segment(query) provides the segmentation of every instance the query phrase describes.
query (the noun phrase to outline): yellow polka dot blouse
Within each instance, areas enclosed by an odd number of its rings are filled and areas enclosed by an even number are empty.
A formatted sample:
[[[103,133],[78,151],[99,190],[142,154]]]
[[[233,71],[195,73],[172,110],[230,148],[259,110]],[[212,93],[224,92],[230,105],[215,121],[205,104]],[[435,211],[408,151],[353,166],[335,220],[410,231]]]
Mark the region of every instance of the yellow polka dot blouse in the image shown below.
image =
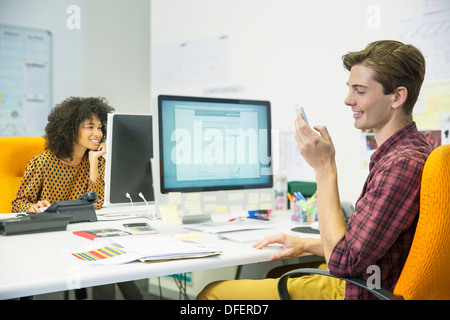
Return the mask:
[[[105,160],[102,156],[99,159],[99,177],[96,183],[92,182],[89,177],[89,160],[86,153],[81,162],[78,166],[69,166],[64,164],[50,151],[45,151],[32,159],[27,166],[18,191],[17,196],[12,203],[12,212],[27,212],[29,207],[33,204],[41,200],[47,200],[52,204],[57,201],[74,200],[88,192],[96,191],[98,202],[95,206],[96,209],[100,209],[104,201],[104,182]]]

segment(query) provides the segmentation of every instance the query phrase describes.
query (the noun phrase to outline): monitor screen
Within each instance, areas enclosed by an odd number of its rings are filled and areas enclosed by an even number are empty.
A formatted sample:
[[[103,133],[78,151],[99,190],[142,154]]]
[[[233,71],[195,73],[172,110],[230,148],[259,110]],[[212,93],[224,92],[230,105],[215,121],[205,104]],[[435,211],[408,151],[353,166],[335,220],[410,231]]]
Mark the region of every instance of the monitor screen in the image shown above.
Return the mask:
[[[270,102],[262,101],[191,97],[160,95],[158,99],[158,117],[160,172],[160,185],[161,193],[176,192],[190,192],[243,189],[271,188],[273,184],[272,176],[271,149],[271,125]]]
[[[128,192],[133,202],[145,202],[139,195],[141,192],[147,202],[153,202],[155,199],[154,194],[152,173],[150,160],[153,156],[152,125],[152,115],[125,114],[109,114],[107,128],[107,146],[105,180],[105,204],[130,203],[130,199],[126,195]]]

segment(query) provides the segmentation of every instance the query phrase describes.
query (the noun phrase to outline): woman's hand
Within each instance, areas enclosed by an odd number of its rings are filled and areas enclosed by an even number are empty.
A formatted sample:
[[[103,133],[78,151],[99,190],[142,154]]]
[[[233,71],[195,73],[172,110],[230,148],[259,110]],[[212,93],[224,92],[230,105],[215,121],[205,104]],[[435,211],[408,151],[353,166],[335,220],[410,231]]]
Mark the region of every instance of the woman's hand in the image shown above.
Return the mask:
[[[39,213],[43,211],[49,207],[50,205],[49,201],[45,200],[40,200],[42,201],[39,201],[35,204],[33,204],[29,207],[28,212],[35,213]]]
[[[99,177],[98,160],[99,158],[106,153],[106,144],[105,142],[101,142],[97,150],[90,150],[89,153],[90,173],[90,180],[96,184]]]
[[[90,161],[94,160],[98,160],[99,157],[103,156],[106,152],[106,142],[104,141],[100,143],[98,149],[96,150],[90,150],[89,153],[89,159]]]

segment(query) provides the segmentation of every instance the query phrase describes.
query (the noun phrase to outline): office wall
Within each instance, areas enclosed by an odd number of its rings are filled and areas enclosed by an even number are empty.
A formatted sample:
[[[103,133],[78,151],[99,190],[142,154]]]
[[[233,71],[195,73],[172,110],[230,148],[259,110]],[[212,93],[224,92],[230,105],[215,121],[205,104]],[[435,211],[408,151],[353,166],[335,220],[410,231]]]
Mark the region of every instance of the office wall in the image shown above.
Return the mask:
[[[424,0],[330,0],[317,1],[295,0],[54,0],[0,0],[0,23],[49,30],[53,33],[53,104],[71,95],[90,96],[106,96],[118,112],[148,113],[151,98],[161,93],[204,95],[207,88],[219,88],[216,95],[271,100],[273,127],[277,129],[293,129],[292,103],[301,103],[306,107],[310,124],[326,124],[336,146],[342,200],[356,201],[367,173],[367,168],[361,168],[359,131],[354,128],[351,112],[343,103],[347,90],[346,82],[348,75],[341,65],[341,56],[348,51],[361,49],[372,40],[389,38],[398,39],[401,20],[421,15]],[[208,82],[158,87],[150,81],[151,48],[211,38],[224,35],[228,36],[226,56],[227,75],[223,79]],[[74,4],[81,8],[81,29],[68,30],[66,23],[69,16],[65,9]],[[305,179],[311,179],[311,171],[305,170]],[[235,93],[228,93],[229,88],[236,89]]]
[[[68,96],[103,96],[120,112],[150,113],[149,45],[150,33],[149,9],[151,3],[147,0],[56,0],[0,0],[0,23],[9,25],[49,30],[53,36],[53,104],[58,103]],[[66,23],[73,13],[65,11],[71,5],[77,5],[80,9],[80,29],[69,29]]]
[[[187,83],[156,87],[157,83],[152,83],[152,96],[162,93],[170,94],[203,95],[212,87],[222,90],[223,96],[234,96],[226,93],[229,88],[237,96],[242,98],[270,100],[272,104],[272,124],[275,129],[293,129],[294,117],[293,104],[299,103],[305,106],[310,124],[323,124],[327,126],[337,150],[336,158],[338,167],[341,200],[356,201],[368,172],[367,168],[361,167],[360,150],[360,131],[354,128],[351,109],[343,104],[347,91],[348,74],[342,67],[341,56],[349,51],[360,50],[371,41],[381,39],[399,39],[400,20],[422,14],[422,0],[325,0],[319,1],[283,0],[152,0],[151,5],[151,49],[178,44],[226,35],[229,39],[225,56],[227,64],[227,75],[218,81],[207,83]],[[305,169],[305,181],[313,178],[310,169]]]

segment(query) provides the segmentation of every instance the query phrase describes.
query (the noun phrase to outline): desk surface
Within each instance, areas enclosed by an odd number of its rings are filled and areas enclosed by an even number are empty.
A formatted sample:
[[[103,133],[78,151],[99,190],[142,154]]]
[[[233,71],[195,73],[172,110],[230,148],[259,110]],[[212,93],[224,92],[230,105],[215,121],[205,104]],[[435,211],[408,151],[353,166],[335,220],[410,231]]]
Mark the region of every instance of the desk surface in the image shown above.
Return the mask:
[[[203,233],[202,241],[222,250],[223,254],[212,257],[151,263],[134,262],[122,265],[91,267],[85,267],[75,263],[59,253],[59,249],[75,249],[84,247],[92,243],[92,241],[73,234],[72,231],[105,228],[112,228],[123,229],[123,223],[130,222],[147,222],[159,230],[161,235],[171,235],[186,232],[182,225],[174,225],[166,224],[160,221],[150,221],[145,218],[133,218],[133,219],[87,223],[69,224],[66,231],[9,236],[0,236],[0,255],[2,259],[0,266],[0,299],[7,299],[73,289],[148,278],[180,273],[233,266],[259,262],[268,261],[271,254],[281,249],[277,244],[260,250],[252,248],[250,243],[241,244],[226,240],[220,240],[215,234]],[[273,214],[274,233],[281,231],[287,232],[293,227],[299,225],[289,220],[289,213],[280,211]]]

